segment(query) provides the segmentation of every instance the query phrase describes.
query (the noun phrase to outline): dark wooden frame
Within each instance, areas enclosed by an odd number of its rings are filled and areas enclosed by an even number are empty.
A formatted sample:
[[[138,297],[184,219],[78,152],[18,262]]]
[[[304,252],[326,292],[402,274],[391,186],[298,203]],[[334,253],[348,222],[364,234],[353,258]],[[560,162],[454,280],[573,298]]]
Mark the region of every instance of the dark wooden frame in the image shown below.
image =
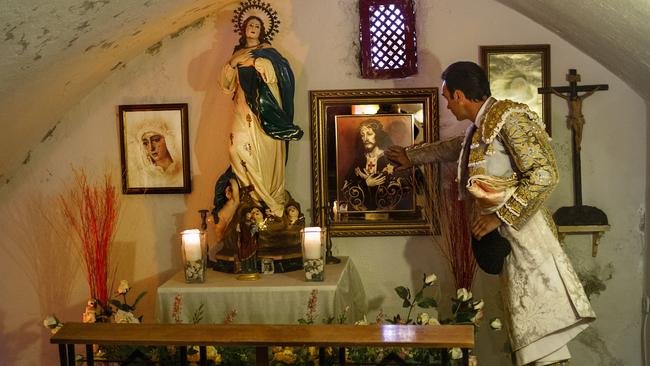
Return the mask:
[[[184,103],[179,103],[175,104],[153,104],[131,105],[120,105],[118,108],[118,116],[120,136],[120,145],[122,176],[122,192],[126,194],[160,194],[191,193],[191,187],[189,149],[188,122],[188,104]],[[181,156],[174,159],[182,161],[182,184],[174,186],[158,186],[132,185],[130,177],[137,173],[130,171],[129,166],[134,164],[129,160],[136,158],[129,156],[129,135],[133,141],[133,124],[149,117],[139,113],[146,112],[151,112],[151,118],[161,118],[156,116],[156,112],[168,112],[166,111],[178,112],[178,118],[174,118],[166,123],[174,123],[174,130],[180,132],[180,136],[176,136],[173,142],[178,147],[176,150]],[[136,120],[135,114],[129,116],[130,113],[138,113],[139,116],[145,116]]]
[[[551,74],[550,63],[550,45],[546,44],[535,44],[533,45],[498,45],[480,46],[480,56],[481,64],[485,70],[489,80],[491,77],[491,72],[488,58],[491,55],[510,55],[533,54],[541,55],[541,85],[535,85],[534,92],[537,93],[537,88],[542,87],[549,87]],[[550,95],[542,95],[542,113],[540,116],[545,123],[547,132],[551,136],[551,100]],[[495,96],[499,99],[499,95]]]
[[[406,89],[371,89],[310,91],[311,131],[312,152],[313,212],[313,224],[322,227],[328,226],[330,236],[387,236],[426,235],[431,233],[421,208],[419,212],[410,216],[400,216],[396,213],[387,220],[369,220],[364,217],[355,217],[351,220],[333,221],[328,213],[336,197],[336,166],[334,136],[335,138],[335,115],[349,115],[352,105],[396,104],[406,107],[421,107],[423,114],[423,121],[418,141],[431,142],[438,140],[439,136],[438,88],[408,88]]]
[[[360,29],[360,54],[361,74],[363,78],[374,79],[402,78],[413,75],[417,73],[417,46],[415,24],[415,11],[413,0],[359,0]],[[372,35],[370,31],[370,6],[380,6],[382,5],[394,5],[400,8],[404,17],[405,29],[405,49],[406,53],[405,57],[406,63],[403,67],[396,69],[381,70],[372,67],[371,50],[373,44],[371,42]]]

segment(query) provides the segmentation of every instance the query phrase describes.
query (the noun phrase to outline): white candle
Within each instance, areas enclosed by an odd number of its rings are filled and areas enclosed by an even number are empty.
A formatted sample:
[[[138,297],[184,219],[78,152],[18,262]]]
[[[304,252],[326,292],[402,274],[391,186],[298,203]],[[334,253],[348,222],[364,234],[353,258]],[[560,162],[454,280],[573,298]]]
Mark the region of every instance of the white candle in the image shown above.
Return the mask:
[[[304,228],[303,237],[304,243],[303,241],[304,251],[303,255],[305,259],[321,259],[321,227],[308,227]]]
[[[185,256],[187,261],[196,261],[201,260],[202,256],[201,244],[200,237],[200,231],[197,229],[192,229],[190,230],[186,230],[181,233],[182,235],[183,246],[185,251]]]

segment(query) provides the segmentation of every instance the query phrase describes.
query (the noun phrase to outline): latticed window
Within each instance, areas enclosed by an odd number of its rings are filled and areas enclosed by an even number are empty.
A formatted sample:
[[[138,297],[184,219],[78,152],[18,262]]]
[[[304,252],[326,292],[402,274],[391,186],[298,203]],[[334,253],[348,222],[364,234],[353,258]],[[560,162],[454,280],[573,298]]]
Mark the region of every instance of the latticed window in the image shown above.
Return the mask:
[[[361,71],[364,78],[399,78],[415,74],[417,70],[417,61],[415,19],[413,0],[360,0]]]

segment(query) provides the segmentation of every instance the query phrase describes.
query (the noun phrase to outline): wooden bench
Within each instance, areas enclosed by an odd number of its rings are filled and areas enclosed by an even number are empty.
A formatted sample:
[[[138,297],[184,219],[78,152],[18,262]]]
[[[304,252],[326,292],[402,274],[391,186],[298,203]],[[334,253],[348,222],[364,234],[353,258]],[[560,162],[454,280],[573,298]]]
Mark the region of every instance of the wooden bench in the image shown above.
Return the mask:
[[[239,325],[211,324],[164,324],[66,323],[56,334],[51,337],[50,342],[59,345],[60,366],[75,366],[75,344],[86,344],[86,361],[89,366],[94,364],[93,344],[108,345],[180,346],[181,365],[187,365],[187,346],[200,346],[200,365],[207,365],[206,346],[250,346],[256,348],[256,365],[268,365],[268,346],[315,346],[320,348],[320,356],[322,362],[325,347],[340,347],[339,356],[339,363],[345,365],[345,347],[379,347],[440,348],[445,349],[458,347],[463,350],[462,365],[468,365],[468,349],[475,347],[473,326],[465,325],[420,326],[414,325],[370,325],[366,326],[348,325],[266,325],[244,324]]]

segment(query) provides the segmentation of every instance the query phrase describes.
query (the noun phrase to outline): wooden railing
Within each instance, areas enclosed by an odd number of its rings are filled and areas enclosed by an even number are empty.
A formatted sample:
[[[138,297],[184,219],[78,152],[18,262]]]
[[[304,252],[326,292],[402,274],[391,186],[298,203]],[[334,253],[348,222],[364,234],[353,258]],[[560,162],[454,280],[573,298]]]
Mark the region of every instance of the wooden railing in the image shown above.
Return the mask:
[[[474,338],[473,327],[469,325],[419,326],[413,325],[370,325],[366,326],[346,325],[263,325],[243,324],[239,325],[211,324],[162,324],[66,323],[49,341],[54,344],[59,344],[60,366],[75,366],[75,344],[85,345],[86,353],[86,363],[90,366],[94,365],[93,345],[170,346],[179,346],[181,357],[181,365],[187,365],[187,346],[200,346],[200,365],[207,365],[206,346],[220,346],[224,347],[247,346],[256,347],[256,365],[268,365],[268,346],[315,346],[320,348],[321,361],[323,360],[325,347],[340,347],[338,364],[345,365],[345,347],[385,347],[436,348],[447,349],[459,346],[463,352],[462,365],[468,365],[468,349],[474,348]]]

